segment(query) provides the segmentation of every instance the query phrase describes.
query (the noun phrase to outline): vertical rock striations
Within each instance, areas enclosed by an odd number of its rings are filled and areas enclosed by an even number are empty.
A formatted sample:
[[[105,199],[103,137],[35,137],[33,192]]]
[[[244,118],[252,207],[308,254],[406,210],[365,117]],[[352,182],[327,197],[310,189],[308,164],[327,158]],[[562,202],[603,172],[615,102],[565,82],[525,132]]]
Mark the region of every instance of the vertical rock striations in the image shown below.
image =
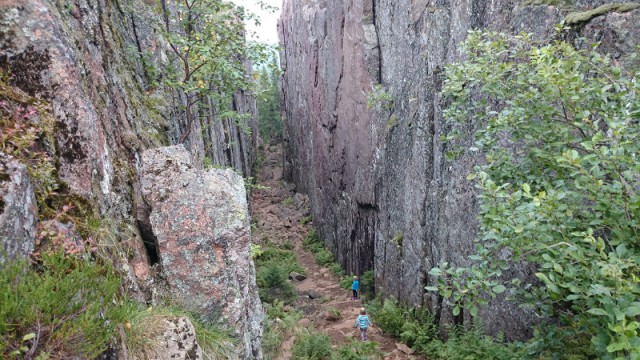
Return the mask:
[[[190,153],[182,145],[145,151],[142,156],[142,194],[151,208],[150,221],[153,232],[157,238],[159,257],[172,294],[183,304],[196,311],[210,322],[220,315],[237,333],[241,340],[238,353],[241,359],[262,359],[260,344],[263,315],[255,281],[255,272],[250,249],[250,224],[244,182],[241,176],[229,169],[203,171],[195,168]]]
[[[33,250],[36,233],[37,207],[35,195],[25,166],[7,155],[0,153],[0,265],[7,259],[25,258]]]
[[[441,321],[449,321],[441,299],[422,290],[432,280],[426,275],[430,268],[446,261],[458,266],[466,266],[478,227],[474,188],[465,178],[481,159],[467,156],[451,161],[446,158],[447,146],[439,139],[447,132],[442,119],[443,102],[440,95],[444,65],[461,60],[459,45],[465,38],[468,30],[482,28],[513,33],[527,31],[542,39],[552,39],[555,35],[554,28],[568,13],[591,9],[613,1],[577,1],[572,8],[561,8],[550,5],[525,5],[530,2],[507,0],[344,0],[285,1],[280,26],[285,72],[283,78],[283,99],[286,137],[285,175],[310,196],[314,218],[322,237],[348,271],[358,273],[375,268],[377,289],[384,294],[397,296],[403,303],[429,306]],[[567,36],[602,41],[601,49],[623,62],[638,44],[640,9],[626,12],[605,12],[577,24]],[[498,299],[479,314],[490,334],[503,329],[509,338],[529,337],[531,315]]]

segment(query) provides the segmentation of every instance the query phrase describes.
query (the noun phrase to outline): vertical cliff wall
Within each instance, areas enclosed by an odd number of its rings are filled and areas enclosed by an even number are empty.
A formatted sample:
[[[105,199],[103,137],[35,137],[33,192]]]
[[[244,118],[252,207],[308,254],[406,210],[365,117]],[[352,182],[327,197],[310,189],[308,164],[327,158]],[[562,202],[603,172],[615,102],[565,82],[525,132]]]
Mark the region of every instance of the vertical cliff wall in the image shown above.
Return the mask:
[[[88,205],[85,215],[100,219],[110,237],[117,239],[117,245],[109,244],[121,261],[118,268],[129,275],[128,287],[136,297],[145,298],[140,290],[149,277],[149,268],[157,259],[155,236],[149,220],[150,206],[143,200],[140,185],[141,154],[144,150],[177,143],[187,131],[187,123],[184,117],[184,101],[179,92],[163,85],[162,74],[172,67],[169,44],[162,34],[161,2],[133,0],[1,0],[0,6],[0,80],[30,100],[15,107],[25,107],[37,99],[43,100],[55,119],[55,148],[49,152],[55,157],[56,176],[62,185],[52,198]],[[250,94],[240,91],[232,95],[231,109],[248,116],[247,126],[255,130],[251,136],[232,119],[221,119],[211,108],[212,98],[200,97],[193,108],[198,117],[184,142],[196,168],[202,168],[205,158],[210,165],[231,167],[244,176],[251,176],[257,132],[257,115],[255,99]],[[256,358],[260,357],[261,316],[251,320],[258,323],[241,346],[253,350]],[[233,301],[253,306],[255,314],[262,315],[256,292],[248,295],[244,288],[237,291],[242,295]],[[238,266],[228,272],[245,271],[244,285],[255,287],[255,276],[249,269]],[[30,231],[21,231],[34,242],[34,213],[22,222],[30,224]],[[2,190],[17,188],[5,180],[7,169],[0,170]],[[235,249],[240,253],[249,252],[248,234],[240,249]],[[9,179],[25,188],[29,187],[28,179],[19,184],[12,171]],[[3,107],[8,98],[3,85],[0,95]],[[12,162],[2,154],[2,164],[15,168]],[[30,250],[34,244],[17,244],[21,249]],[[33,206],[33,193],[26,195],[31,202],[19,206]],[[250,312],[244,311],[242,321],[249,321]],[[3,241],[10,229],[3,224]],[[167,267],[173,266],[169,260],[161,264]],[[63,204],[51,203],[52,207]]]
[[[547,4],[563,2],[498,0],[285,0],[280,26],[285,72],[283,78],[283,99],[286,134],[285,175],[310,196],[314,220],[324,240],[347,270],[358,274],[375,268],[377,289],[383,294],[393,295],[408,304],[429,306],[441,322],[451,321],[449,312],[438,297],[425,293],[424,286],[430,285],[429,269],[444,261],[460,266],[466,265],[478,227],[474,188],[465,178],[481,159],[467,156],[451,161],[446,158],[447,146],[439,139],[447,132],[442,119],[443,101],[440,94],[444,65],[461,60],[459,46],[470,29],[488,29],[513,33],[530,32],[540,39],[554,39],[554,25],[561,22],[567,14],[589,10],[612,1],[568,1],[560,7]],[[563,36],[579,45],[601,40],[601,50],[624,62],[638,43],[640,9],[622,13],[613,11],[594,16],[584,16]],[[527,337],[532,316],[498,299],[479,313],[490,333],[505,330],[509,338]]]

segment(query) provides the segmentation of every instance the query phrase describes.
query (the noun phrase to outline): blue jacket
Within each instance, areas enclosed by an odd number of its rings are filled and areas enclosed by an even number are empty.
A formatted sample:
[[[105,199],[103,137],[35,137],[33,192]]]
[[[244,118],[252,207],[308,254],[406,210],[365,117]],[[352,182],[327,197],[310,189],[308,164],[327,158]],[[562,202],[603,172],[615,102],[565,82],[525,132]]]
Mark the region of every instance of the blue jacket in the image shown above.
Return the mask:
[[[359,289],[359,280],[353,280],[352,286],[352,290],[356,290],[357,292]]]
[[[356,320],[355,325],[362,329],[364,329],[368,328],[368,326],[372,325],[372,324],[367,315],[359,315],[357,319]]]

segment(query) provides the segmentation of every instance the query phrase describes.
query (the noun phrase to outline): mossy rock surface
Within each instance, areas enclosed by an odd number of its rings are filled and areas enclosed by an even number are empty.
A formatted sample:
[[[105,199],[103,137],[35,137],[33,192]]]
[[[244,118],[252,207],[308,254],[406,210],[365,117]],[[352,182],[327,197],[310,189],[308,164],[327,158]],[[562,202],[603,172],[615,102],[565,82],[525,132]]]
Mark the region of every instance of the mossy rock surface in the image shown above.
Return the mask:
[[[570,13],[566,16],[565,21],[566,25],[573,25],[583,23],[588,21],[596,17],[600,16],[605,15],[610,12],[627,12],[636,9],[640,8],[640,4],[636,3],[621,3],[619,4],[606,4],[590,10]]]

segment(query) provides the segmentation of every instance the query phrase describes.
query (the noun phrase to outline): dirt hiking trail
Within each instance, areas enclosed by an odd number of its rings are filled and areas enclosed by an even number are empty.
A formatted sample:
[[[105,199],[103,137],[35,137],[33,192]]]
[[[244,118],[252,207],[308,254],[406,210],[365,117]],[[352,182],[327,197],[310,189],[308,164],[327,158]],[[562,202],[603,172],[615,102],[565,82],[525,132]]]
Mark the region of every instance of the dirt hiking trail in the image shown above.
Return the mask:
[[[308,231],[308,226],[301,223],[302,219],[309,216],[309,206],[307,196],[294,193],[294,186],[283,181],[282,160],[282,151],[280,146],[265,146],[264,161],[258,175],[258,184],[267,188],[254,189],[251,200],[252,212],[257,222],[253,237],[255,242],[259,244],[265,237],[276,243],[292,242],[298,262],[305,268],[306,280],[293,282],[300,296],[292,306],[305,314],[298,324],[304,327],[312,326],[319,331],[330,336],[334,348],[344,344],[350,343],[352,339],[359,339],[359,330],[353,326],[362,304],[359,300],[351,300],[351,290],[339,289],[339,278],[328,269],[317,265],[313,254],[303,249],[302,242]],[[415,359],[423,359],[422,357],[410,354],[411,350],[405,346],[397,343],[396,339],[384,335],[375,325],[368,330],[369,340],[379,344],[379,348],[385,355],[384,359],[392,360]],[[295,336],[284,341],[279,359],[284,360],[291,359],[291,349],[295,340]]]

